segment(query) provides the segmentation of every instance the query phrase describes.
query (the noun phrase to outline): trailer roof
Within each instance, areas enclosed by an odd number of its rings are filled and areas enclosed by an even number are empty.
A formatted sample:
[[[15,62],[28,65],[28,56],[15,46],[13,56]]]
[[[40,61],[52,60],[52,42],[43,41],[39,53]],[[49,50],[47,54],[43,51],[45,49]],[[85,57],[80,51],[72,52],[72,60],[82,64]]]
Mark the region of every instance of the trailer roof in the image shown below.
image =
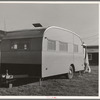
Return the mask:
[[[75,35],[80,38],[81,42],[83,43],[83,42],[80,36],[76,33],[70,30],[63,28],[55,26],[50,26],[52,27],[48,27],[47,30],[50,28],[57,28],[71,33]]]
[[[24,30],[12,31],[6,32],[6,36],[2,39],[11,39],[24,38],[28,38],[39,37],[43,37],[43,34],[46,29],[47,28],[37,28],[35,29],[30,29]]]

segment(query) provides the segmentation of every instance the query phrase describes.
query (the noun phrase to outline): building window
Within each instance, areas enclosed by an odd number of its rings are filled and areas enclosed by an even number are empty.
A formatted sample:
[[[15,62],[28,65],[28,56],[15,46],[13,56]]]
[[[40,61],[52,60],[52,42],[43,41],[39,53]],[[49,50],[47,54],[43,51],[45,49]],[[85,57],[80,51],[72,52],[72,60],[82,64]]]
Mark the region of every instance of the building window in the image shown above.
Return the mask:
[[[16,43],[12,45],[11,48],[11,49],[15,49],[15,51],[18,47],[18,45]]]
[[[77,54],[78,50],[78,45],[74,44],[74,52],[76,52]]]
[[[92,60],[92,54],[88,54],[88,59],[91,60]]]
[[[56,50],[56,41],[52,40],[48,40],[47,50]]]
[[[25,50],[29,48],[26,47],[29,45],[25,44],[24,43],[24,48]]]
[[[11,49],[14,50],[28,50],[29,48],[29,41],[23,40],[15,40],[11,41]]]
[[[63,42],[59,42],[59,50],[62,51],[68,51],[68,43]]]

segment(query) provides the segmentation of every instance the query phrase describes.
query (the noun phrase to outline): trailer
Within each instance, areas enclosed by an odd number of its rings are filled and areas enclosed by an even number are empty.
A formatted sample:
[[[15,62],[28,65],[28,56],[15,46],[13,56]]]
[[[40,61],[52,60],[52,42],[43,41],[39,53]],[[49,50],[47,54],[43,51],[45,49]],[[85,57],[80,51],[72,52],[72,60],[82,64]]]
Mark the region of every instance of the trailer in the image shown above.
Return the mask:
[[[6,81],[19,78],[28,77],[32,77],[32,78],[36,77],[40,79],[47,77],[64,74],[70,79],[73,78],[74,72],[80,71],[84,70],[84,52],[82,44],[84,44],[83,43],[80,37],[75,33],[69,30],[62,28],[54,26],[50,26],[52,27],[44,28],[40,28],[25,30],[13,31],[7,32],[7,34],[3,39],[1,43],[1,69],[0,67],[1,73],[1,79],[5,79]]]

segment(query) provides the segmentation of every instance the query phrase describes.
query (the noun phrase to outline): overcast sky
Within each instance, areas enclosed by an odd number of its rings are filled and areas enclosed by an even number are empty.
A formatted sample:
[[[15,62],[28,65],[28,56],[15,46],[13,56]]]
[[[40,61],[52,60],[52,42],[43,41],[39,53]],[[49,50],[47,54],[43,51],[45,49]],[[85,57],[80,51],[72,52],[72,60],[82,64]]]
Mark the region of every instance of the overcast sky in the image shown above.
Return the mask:
[[[86,43],[92,45],[98,44],[99,35],[98,37],[99,31],[98,27],[99,23],[99,5],[97,4],[36,4],[32,3],[28,4],[19,4],[15,3],[11,4],[4,4],[0,3],[0,30],[5,30],[9,31],[14,30],[35,28],[32,25],[32,23],[37,23],[37,22],[41,23],[44,27],[51,26],[57,26],[69,29],[70,30],[75,32],[80,35],[80,36],[85,42]]]

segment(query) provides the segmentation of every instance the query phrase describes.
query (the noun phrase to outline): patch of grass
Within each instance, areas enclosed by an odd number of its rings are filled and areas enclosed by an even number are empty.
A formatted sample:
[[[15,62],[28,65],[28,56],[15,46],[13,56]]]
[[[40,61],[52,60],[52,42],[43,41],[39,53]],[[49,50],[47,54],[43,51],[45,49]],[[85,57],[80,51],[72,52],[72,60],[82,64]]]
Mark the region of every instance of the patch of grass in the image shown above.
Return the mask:
[[[38,81],[32,82],[34,81],[29,82],[31,83],[25,84],[11,88],[0,88],[0,95],[5,96],[5,95],[7,96],[11,95],[10,96],[14,95],[17,96],[17,95],[24,96],[98,96],[98,66],[91,66],[92,72],[90,73],[86,73],[84,74],[80,77],[76,74],[74,78],[70,80],[68,78],[67,80],[65,76],[60,76],[56,78],[55,77],[53,78],[49,78],[45,79],[42,81],[42,85],[40,86],[39,87],[39,83]]]

